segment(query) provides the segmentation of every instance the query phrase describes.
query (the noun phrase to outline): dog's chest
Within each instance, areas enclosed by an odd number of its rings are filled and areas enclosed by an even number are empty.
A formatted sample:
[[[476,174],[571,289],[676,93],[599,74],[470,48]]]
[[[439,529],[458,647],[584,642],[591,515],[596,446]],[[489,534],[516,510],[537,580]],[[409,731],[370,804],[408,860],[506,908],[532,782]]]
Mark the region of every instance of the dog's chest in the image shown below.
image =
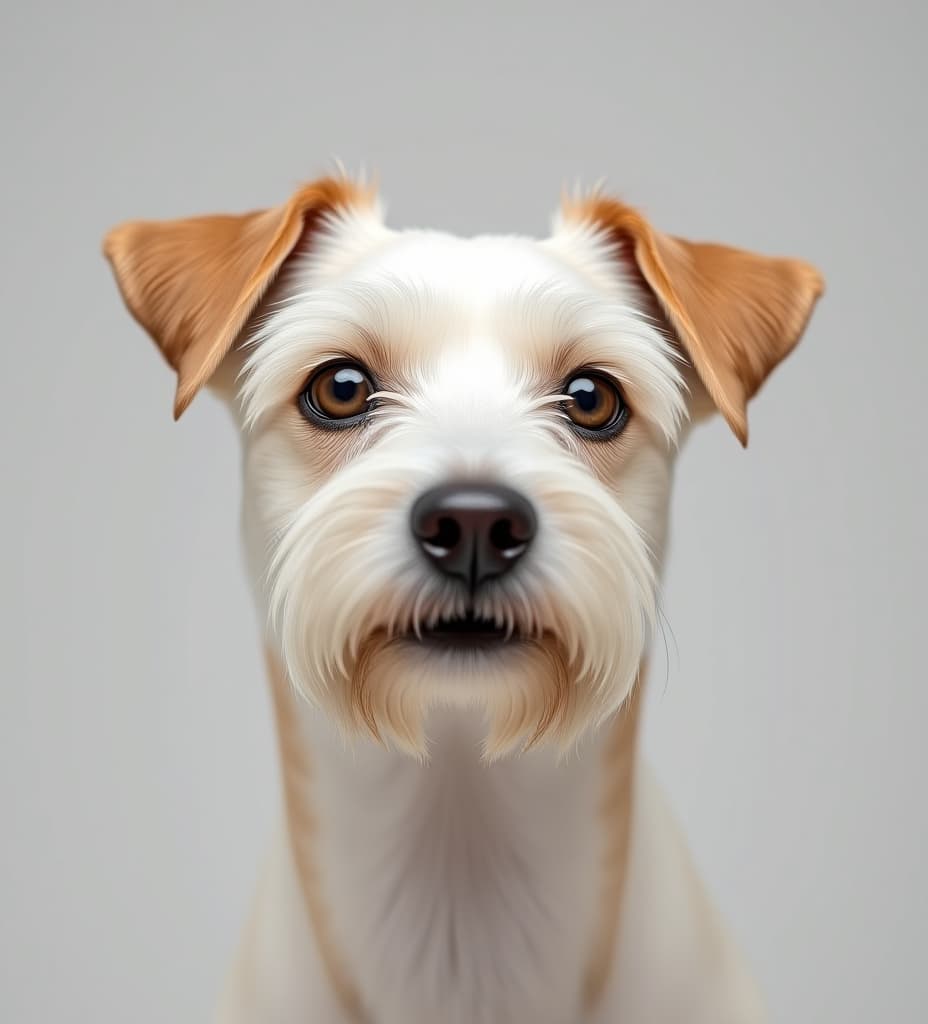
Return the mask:
[[[329,748],[314,771],[319,824],[318,859],[335,939],[366,1004],[374,1009],[373,1024],[537,1022],[541,1024],[566,1024],[577,1019],[583,971],[589,954],[599,883],[599,756],[592,748],[559,764],[552,752],[539,752],[491,766],[480,763],[475,724],[459,713],[433,723],[433,756],[427,766],[381,750],[360,749],[355,757]]]

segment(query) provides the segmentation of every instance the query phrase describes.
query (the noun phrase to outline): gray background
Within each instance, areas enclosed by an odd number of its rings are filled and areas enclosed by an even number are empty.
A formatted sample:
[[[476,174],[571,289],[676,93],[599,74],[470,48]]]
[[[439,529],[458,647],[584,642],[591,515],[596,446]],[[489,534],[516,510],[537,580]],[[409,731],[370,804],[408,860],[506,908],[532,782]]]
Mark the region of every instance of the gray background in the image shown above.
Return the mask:
[[[668,663],[655,666],[647,744],[685,822],[699,861],[783,1022],[919,1022],[928,1019],[925,756],[925,336],[925,9],[924,4],[578,3],[436,12],[427,5],[113,3],[2,5],[2,51],[3,527],[0,896],[0,1018],[5,1022],[155,1022],[204,1020],[231,952],[277,805],[275,758],[255,628],[239,555],[237,450],[231,426],[213,398],[199,399],[178,426],[171,423],[172,378],[124,311],[98,249],[103,230],[121,218],[235,210],[275,203],[335,157],[379,170],[394,225],[427,224],[457,231],[545,231],[562,182],[601,178],[670,231],[805,257],[823,268],[830,288],[801,347],[752,406],[752,447],[744,454],[718,421],[696,433],[680,464],[665,609],[673,632]]]

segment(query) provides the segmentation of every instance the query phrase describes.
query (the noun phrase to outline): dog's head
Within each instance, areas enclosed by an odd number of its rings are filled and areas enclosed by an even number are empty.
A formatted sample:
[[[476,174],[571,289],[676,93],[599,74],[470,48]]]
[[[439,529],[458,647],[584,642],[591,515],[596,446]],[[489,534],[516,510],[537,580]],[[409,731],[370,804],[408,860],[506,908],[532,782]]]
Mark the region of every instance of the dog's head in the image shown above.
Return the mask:
[[[638,212],[603,196],[565,201],[550,238],[540,241],[517,237],[456,238],[438,232],[389,230],[369,189],[329,179],[304,187],[284,206],[245,215],[125,224],[107,235],[106,247],[126,303],[178,373],[177,416],[208,381],[229,401],[245,438],[246,524],[253,572],[272,635],[295,686],[350,731],[365,730],[416,754],[425,751],[425,712],[436,703],[480,705],[487,713],[490,756],[551,737],[564,746],[618,708],[631,691],[654,618],[672,461],[684,424],[705,404],[718,408],[742,443],[747,442],[746,405],[775,365],[795,346],[823,284],[808,264],[682,240],[657,232]]]

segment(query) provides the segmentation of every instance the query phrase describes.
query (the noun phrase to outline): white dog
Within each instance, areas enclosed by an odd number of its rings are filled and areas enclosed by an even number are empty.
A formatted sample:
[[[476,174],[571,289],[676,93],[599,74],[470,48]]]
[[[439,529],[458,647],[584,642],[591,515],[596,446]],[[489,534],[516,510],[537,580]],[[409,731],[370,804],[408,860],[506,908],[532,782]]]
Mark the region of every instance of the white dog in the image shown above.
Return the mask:
[[[752,983],[700,885],[678,830],[635,750],[643,660],[654,623],[674,456],[691,421],[716,406],[743,444],[747,442],[746,403],[799,339],[823,284],[809,264],[674,238],[657,231],[637,212],[603,195],[566,199],[550,238],[477,237],[387,228],[371,189],[328,178],[303,188],[284,206],[244,215],[130,223],[112,230],[104,244],[126,303],[177,372],[176,416],[207,383],[227,402],[241,431],[244,454],[244,524],[251,577],[263,621],[281,751],[286,813],[219,1016],[220,1021],[398,1024],[752,1024],[764,1018]]]

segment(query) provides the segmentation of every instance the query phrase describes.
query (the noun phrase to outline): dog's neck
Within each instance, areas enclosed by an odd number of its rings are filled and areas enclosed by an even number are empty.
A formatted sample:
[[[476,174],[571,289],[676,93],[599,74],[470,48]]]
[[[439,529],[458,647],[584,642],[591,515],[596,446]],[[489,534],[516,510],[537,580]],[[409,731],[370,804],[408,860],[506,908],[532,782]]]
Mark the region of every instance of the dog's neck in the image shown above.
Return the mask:
[[[324,717],[296,698],[275,655],[268,656],[280,743],[290,839],[308,911],[333,984],[346,1008],[361,1021],[366,995],[376,993],[379,1014],[391,1023],[390,1006],[409,1008],[410,993],[416,991],[422,1019],[447,1019],[448,993],[457,990],[462,1023],[478,1024],[491,1008],[495,1019],[565,1020],[584,1002],[594,1002],[606,979],[614,943],[626,858],[638,704],[637,693],[617,718],[564,760],[549,750],[537,750],[487,766],[480,758],[481,719],[460,711],[435,713],[430,723],[431,757],[426,765],[368,742],[349,748]]]

